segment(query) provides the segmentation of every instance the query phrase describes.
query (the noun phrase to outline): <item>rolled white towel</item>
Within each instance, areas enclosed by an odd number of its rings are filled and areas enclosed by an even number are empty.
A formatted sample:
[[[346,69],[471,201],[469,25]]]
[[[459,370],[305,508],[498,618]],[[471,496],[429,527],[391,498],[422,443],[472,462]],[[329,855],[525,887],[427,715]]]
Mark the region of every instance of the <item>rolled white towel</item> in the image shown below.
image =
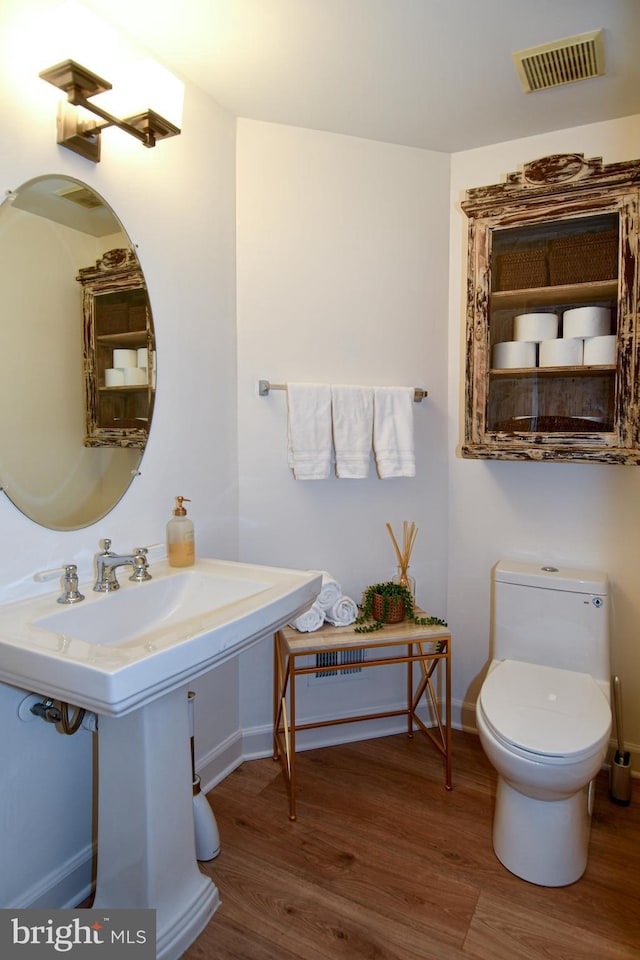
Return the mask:
[[[330,610],[326,611],[326,620],[334,626],[346,626],[352,623],[357,619],[358,613],[358,607],[354,600],[347,596],[342,596],[334,605]]]
[[[320,592],[315,602],[325,611],[331,609],[340,599],[342,595],[342,590],[340,585],[327,571],[322,571],[322,584]]]
[[[312,632],[319,629],[323,624],[325,620],[325,612],[319,605],[316,600],[309,609],[305,611],[289,624],[293,628],[300,632]]]

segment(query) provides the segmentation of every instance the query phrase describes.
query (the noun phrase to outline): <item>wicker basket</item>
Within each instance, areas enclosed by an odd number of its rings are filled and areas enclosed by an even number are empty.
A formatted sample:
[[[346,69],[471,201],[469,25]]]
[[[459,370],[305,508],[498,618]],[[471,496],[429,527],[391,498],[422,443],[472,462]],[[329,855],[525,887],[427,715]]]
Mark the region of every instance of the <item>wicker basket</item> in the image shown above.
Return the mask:
[[[503,253],[497,255],[496,291],[523,289],[546,286],[549,280],[549,273],[545,246],[539,245]]]
[[[406,611],[404,601],[388,597],[388,611],[386,617],[384,615],[384,599],[383,594],[373,594],[372,607],[372,613],[374,620],[382,621],[388,623],[398,623],[403,621],[406,615]]]
[[[141,332],[145,330],[146,326],[146,310],[144,306],[130,306],[128,314],[128,330],[132,332]]]
[[[127,330],[128,308],[126,304],[122,303],[114,304],[100,304],[96,306],[96,334],[99,336],[120,333]]]
[[[616,279],[618,271],[617,244],[617,234],[614,230],[559,238],[551,241],[549,252],[549,269],[551,285],[557,285]]]

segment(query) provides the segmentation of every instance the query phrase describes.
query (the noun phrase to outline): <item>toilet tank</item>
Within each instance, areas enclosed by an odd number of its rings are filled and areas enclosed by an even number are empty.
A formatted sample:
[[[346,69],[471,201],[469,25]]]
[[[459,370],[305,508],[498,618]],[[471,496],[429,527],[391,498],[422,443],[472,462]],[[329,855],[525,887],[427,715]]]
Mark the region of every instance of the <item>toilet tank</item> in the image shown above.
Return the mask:
[[[578,568],[559,568],[552,564],[536,564],[502,560],[495,567],[493,573],[493,608],[492,627],[494,659],[511,659],[588,673],[598,680],[608,681],[610,676],[608,578],[603,572]]]

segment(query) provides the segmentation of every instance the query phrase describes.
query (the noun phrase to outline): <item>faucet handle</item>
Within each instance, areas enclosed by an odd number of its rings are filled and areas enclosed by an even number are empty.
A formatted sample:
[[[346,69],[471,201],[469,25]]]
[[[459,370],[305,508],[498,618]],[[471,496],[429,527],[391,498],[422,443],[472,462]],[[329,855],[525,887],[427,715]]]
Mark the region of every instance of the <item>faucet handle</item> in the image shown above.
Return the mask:
[[[57,602],[63,604],[72,604],[84,600],[84,596],[79,592],[78,585],[77,565],[73,564],[65,565],[63,584],[64,592],[58,597]]]
[[[147,557],[148,551],[148,547],[134,547],[133,552],[134,557],[133,570],[132,574],[129,579],[132,581],[143,582],[152,579],[152,577],[148,570],[148,561]]]

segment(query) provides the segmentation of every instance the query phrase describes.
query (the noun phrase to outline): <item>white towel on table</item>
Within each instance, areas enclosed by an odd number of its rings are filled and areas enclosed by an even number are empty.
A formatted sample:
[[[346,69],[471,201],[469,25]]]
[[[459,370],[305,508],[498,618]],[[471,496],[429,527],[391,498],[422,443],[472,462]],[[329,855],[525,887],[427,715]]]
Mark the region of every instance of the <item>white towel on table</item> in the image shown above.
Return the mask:
[[[373,419],[373,387],[332,385],[332,410],[333,434],[336,462],[336,474],[337,478],[356,479],[366,478],[368,474],[372,441]]]
[[[325,620],[325,612],[316,601],[312,605],[309,609],[305,611],[289,624],[299,632],[312,632],[320,628],[323,624]]]
[[[339,600],[342,595],[342,590],[340,585],[327,571],[322,571],[322,582],[319,594],[315,602],[325,611],[329,610]]]
[[[329,477],[331,460],[331,390],[328,384],[307,384],[291,383],[287,385],[288,405],[288,462],[297,480],[325,479]]]
[[[326,620],[334,626],[346,626],[352,623],[357,619],[359,611],[357,605],[354,600],[346,596],[342,596],[334,605],[330,610],[326,611]]]
[[[380,479],[399,477],[412,477],[416,475],[413,419],[414,397],[414,387],[375,387],[374,392],[374,418],[373,439],[376,464]]]

